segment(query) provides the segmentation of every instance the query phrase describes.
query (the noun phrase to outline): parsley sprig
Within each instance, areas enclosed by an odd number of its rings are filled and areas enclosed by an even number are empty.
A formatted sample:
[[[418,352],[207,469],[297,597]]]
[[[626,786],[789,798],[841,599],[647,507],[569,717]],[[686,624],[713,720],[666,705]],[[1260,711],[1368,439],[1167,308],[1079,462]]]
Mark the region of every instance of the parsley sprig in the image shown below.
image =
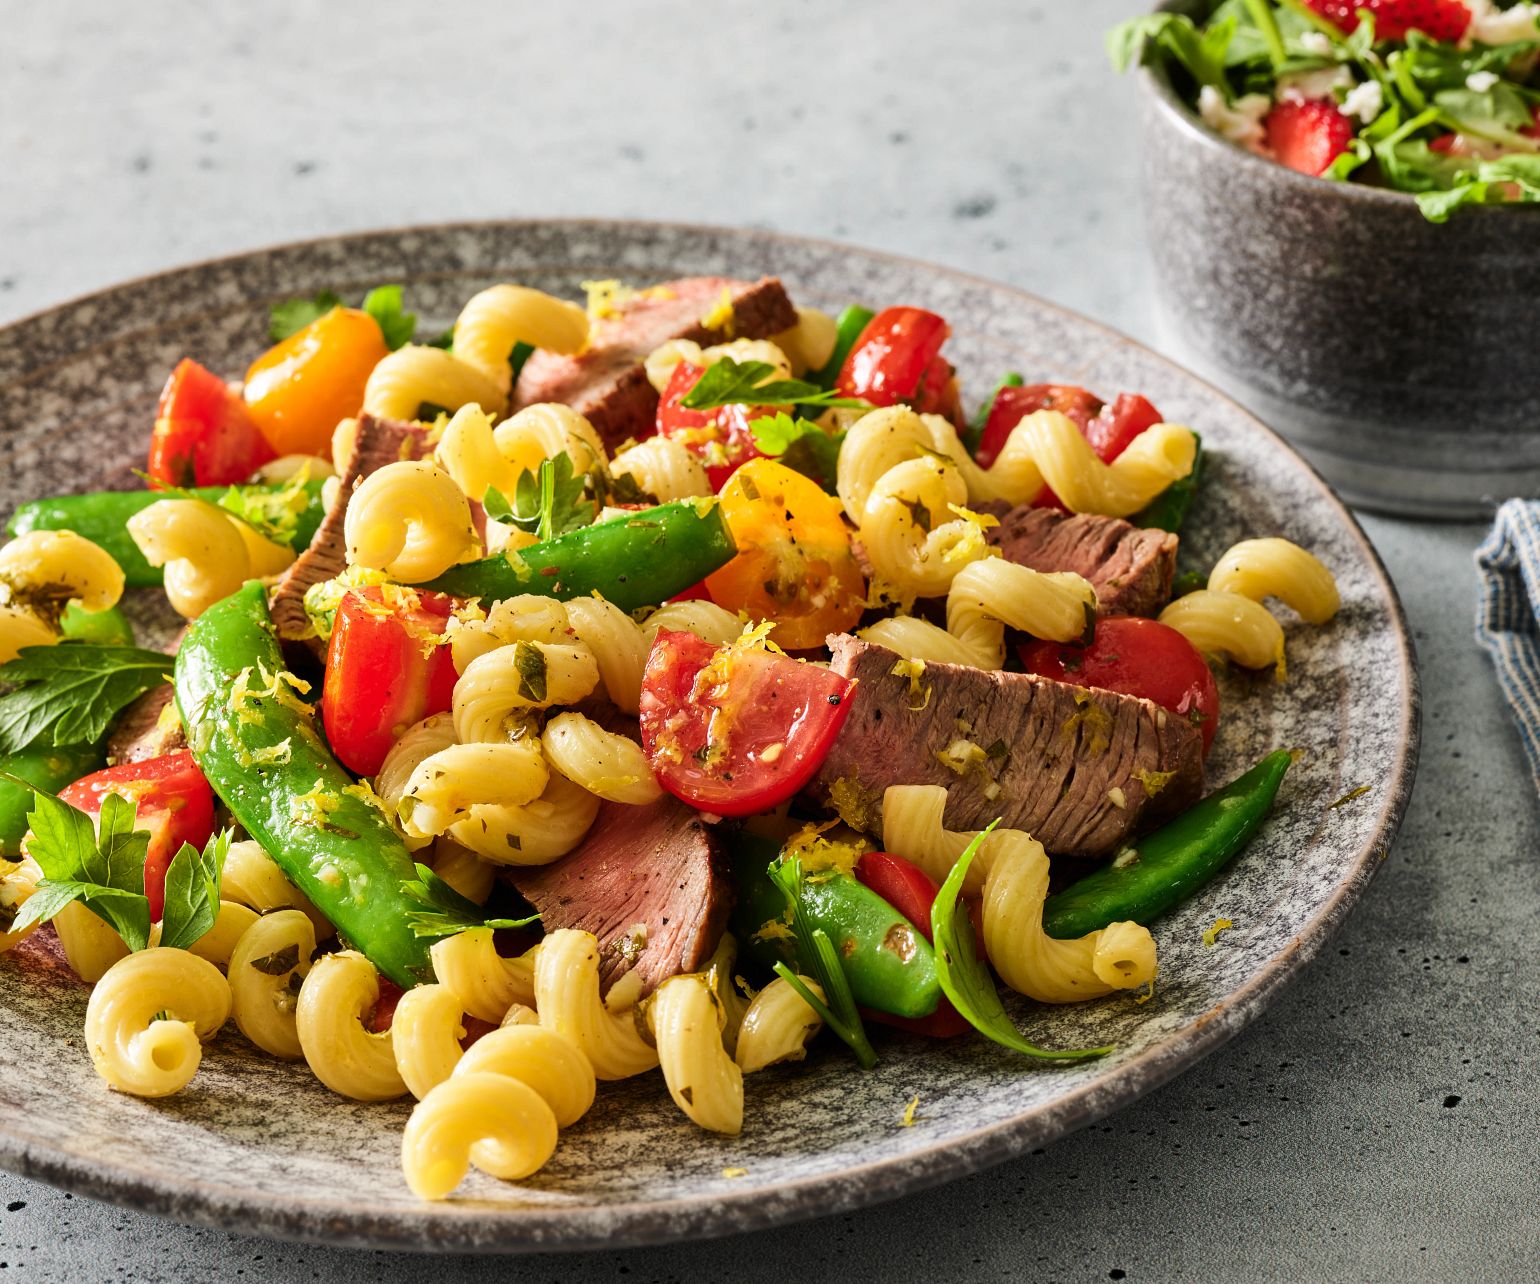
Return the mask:
[[[164,653],[131,646],[65,641],[53,646],[23,648],[16,658],[0,666],[0,681],[13,687],[0,698],[0,753],[14,754],[44,739],[56,745],[87,744],[100,740],[117,714],[141,694],[167,681],[173,659]]]
[[[680,403],[684,409],[705,411],[731,404],[792,407],[871,409],[870,404],[861,399],[844,397],[804,380],[776,378],[777,368],[769,363],[753,361],[740,363],[730,358],[724,358],[708,367]]]
[[[115,793],[104,794],[97,824],[78,808],[7,773],[0,773],[11,783],[30,789],[34,797],[27,850],[45,875],[20,908],[10,930],[17,931],[51,919],[77,900],[119,934],[131,951],[144,950],[149,944],[151,921],[149,902],[144,890],[144,871],[150,833],[135,828],[137,804]],[[218,915],[220,884],[231,837],[228,829],[211,839],[202,851],[185,842],[167,868],[160,945],[186,949],[210,931]]]
[[[403,882],[402,889],[406,896],[424,908],[408,915],[408,923],[418,937],[448,937],[475,928],[511,929],[524,927],[539,921],[539,914],[520,919],[488,918],[479,905],[463,896],[425,865],[416,863],[417,879]]]
[[[867,1037],[847,978],[832,940],[822,928],[811,928],[803,912],[801,900],[803,873],[800,857],[792,855],[777,859],[770,867],[769,876],[787,900],[789,924],[798,944],[797,957],[808,960],[828,1002],[822,1001],[785,962],[777,961],[773,968],[818,1014],[829,1028],[850,1048],[863,1068],[870,1069],[877,1064],[877,1056]]]
[[[783,411],[773,415],[754,419],[749,425],[756,447],[765,455],[777,458],[786,466],[813,479],[831,494],[835,491],[839,453],[846,434],[829,432],[813,421],[794,418]]]
[[[396,284],[378,286],[367,293],[362,302],[362,309],[375,319],[389,348],[395,350],[410,342],[415,332],[417,318],[415,313],[405,313],[402,309],[402,287]],[[282,341],[335,308],[345,305],[341,296],[329,290],[324,290],[309,298],[293,298],[277,304],[270,310],[269,335],[274,342]]]
[[[963,1018],[994,1042],[1029,1056],[1053,1060],[1083,1060],[1101,1056],[1113,1050],[1110,1046],[1090,1049],[1057,1051],[1043,1049],[1025,1040],[1007,1016],[988,968],[978,957],[971,921],[966,911],[959,912],[959,898],[962,885],[984,838],[1001,822],[997,820],[973,839],[952,869],[932,905],[932,928],[938,976],[943,991]]]
[[[575,474],[570,456],[562,453],[542,462],[537,473],[526,471],[520,474],[512,500],[494,487],[489,487],[482,502],[489,518],[533,534],[541,542],[589,525],[596,519],[599,505],[588,473]]]

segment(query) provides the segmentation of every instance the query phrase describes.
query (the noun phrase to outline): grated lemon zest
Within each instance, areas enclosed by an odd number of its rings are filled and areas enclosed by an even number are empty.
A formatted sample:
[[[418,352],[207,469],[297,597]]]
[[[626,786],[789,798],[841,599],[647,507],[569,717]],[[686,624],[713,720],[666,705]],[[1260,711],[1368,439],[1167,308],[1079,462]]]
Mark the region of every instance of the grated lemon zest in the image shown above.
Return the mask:
[[[1218,937],[1221,933],[1234,927],[1233,921],[1223,917],[1218,917],[1210,927],[1204,931],[1202,938],[1204,948],[1212,948],[1216,945]]]

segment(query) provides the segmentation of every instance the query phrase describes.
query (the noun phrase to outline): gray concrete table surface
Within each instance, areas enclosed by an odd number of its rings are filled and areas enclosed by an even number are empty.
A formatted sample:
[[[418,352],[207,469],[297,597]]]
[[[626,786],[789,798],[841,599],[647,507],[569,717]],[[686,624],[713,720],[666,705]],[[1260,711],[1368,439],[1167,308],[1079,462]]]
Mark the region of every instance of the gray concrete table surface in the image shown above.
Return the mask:
[[[1112,77],[1101,50],[1104,29],[1139,8],[1128,0],[896,0],[880,6],[781,2],[414,5],[315,1],[277,6],[0,3],[0,321],[147,271],[282,240],[426,220],[578,214],[745,224],[840,238],[964,268],[1026,287],[1157,344],[1138,207],[1132,84]],[[1364,521],[1402,590],[1423,667],[1425,714],[1421,775],[1399,844],[1338,939],[1261,1021],[1180,1079],[1100,1124],[1012,1164],[865,1212],[737,1238],[636,1251],[504,1261],[401,1257],[267,1242],[164,1222],[0,1175],[0,1279],[767,1279],[1519,1278],[1537,1254],[1536,982],[1536,800],[1488,663],[1471,642],[1476,528],[1369,519]]]

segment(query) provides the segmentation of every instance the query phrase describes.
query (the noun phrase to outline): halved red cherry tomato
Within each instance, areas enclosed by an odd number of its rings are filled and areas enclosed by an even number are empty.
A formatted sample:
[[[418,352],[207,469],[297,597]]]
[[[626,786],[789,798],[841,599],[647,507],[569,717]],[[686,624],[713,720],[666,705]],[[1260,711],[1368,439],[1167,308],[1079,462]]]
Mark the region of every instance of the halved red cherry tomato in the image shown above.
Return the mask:
[[[842,396],[862,398],[877,406],[890,406],[904,402],[926,412],[943,412],[952,390],[952,367],[938,355],[951,330],[945,319],[934,313],[914,307],[890,307],[877,314],[862,331],[836,378],[836,388]]]
[[[108,768],[82,778],[60,792],[59,798],[98,820],[104,795],[112,791],[137,804],[136,829],[150,832],[144,872],[144,891],[149,900],[152,920],[159,919],[163,911],[166,868],[185,841],[201,849],[211,837],[214,826],[214,803],[212,790],[189,750]]]
[[[645,667],[640,704],[640,725],[644,749],[659,783],[672,794],[697,809],[725,816],[749,815],[773,807],[795,795],[817,771],[848,715],[853,682],[827,669],[772,652],[736,643],[717,647],[689,632],[660,631]]]
[[[404,993],[401,987],[387,977],[380,975],[378,979],[378,998],[367,1024],[371,1032],[378,1034],[391,1030],[397,1007]]]
[[[1102,410],[1103,403],[1088,391],[1078,386],[1045,384],[1000,388],[995,395],[975,456],[980,465],[987,468],[992,466],[1013,430],[1027,414],[1046,409],[1062,412],[1086,433],[1089,422]]]
[[[376,775],[391,747],[406,729],[427,716],[450,709],[456,676],[449,648],[441,643],[454,600],[443,595],[396,588],[368,587],[349,591],[339,606],[329,647],[321,705],[322,719],[329,743],[341,762],[358,775]]]
[[[880,896],[901,913],[929,941],[933,941],[931,923],[932,904],[940,888],[918,865],[888,852],[871,852],[863,855],[856,864],[855,873],[858,880]],[[866,1013],[871,1019],[930,1037],[949,1038],[965,1033],[972,1028],[943,994],[935,1012],[921,1018],[905,1018],[871,1010]]]
[[[867,588],[839,500],[826,494],[818,483],[772,459],[756,459],[744,465],[723,487],[720,505],[739,552],[704,581],[712,600],[724,608],[777,623],[773,641],[790,651],[821,647],[829,634],[852,628],[864,612]]]
[[[337,422],[359,413],[370,372],[389,352],[378,322],[363,310],[337,307],[274,346],[256,360],[247,372],[244,395],[254,423],[277,452],[327,456]]]
[[[776,414],[776,408],[729,405],[709,411],[687,410],[680,404],[704,373],[704,367],[681,361],[675,368],[668,385],[659,402],[656,424],[659,434],[678,441],[701,459],[713,490],[719,490],[740,466],[763,455],[756,445],[749,425],[753,419]]]
[[[1118,458],[1143,431],[1163,421],[1159,412],[1143,395],[1123,393],[1109,406],[1103,406],[1098,415],[1083,427],[1087,439],[1102,461],[1110,463]]]
[[[190,359],[183,359],[174,369],[160,396],[146,471],[150,479],[174,486],[215,486],[246,481],[256,469],[276,456],[248,413],[240,393],[215,374]]]
[[[1022,643],[1018,650],[1025,671],[1075,685],[1099,688],[1145,698],[1191,721],[1202,733],[1205,755],[1211,746],[1220,718],[1220,701],[1213,675],[1203,658],[1181,634],[1155,620],[1131,617],[1111,617],[1098,620],[1094,641],[1088,646],[1034,640]]]

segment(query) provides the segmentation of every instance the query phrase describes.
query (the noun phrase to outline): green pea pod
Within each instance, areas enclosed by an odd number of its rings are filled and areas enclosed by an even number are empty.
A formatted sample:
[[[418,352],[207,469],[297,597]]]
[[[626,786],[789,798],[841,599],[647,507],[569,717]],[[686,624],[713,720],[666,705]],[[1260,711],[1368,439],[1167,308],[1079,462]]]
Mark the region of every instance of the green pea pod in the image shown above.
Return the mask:
[[[105,755],[101,745],[80,745],[60,747],[36,745],[0,759],[0,771],[13,775],[44,791],[54,793],[105,765]],[[5,780],[0,780],[0,856],[13,857],[19,854],[21,841],[28,828],[28,816],[34,805],[34,793]]]
[[[970,455],[976,453],[1000,390],[1007,387],[1020,387],[1024,385],[1024,377],[1018,372],[1008,372],[999,382],[984,401],[979,406],[963,435],[963,442]]]
[[[59,623],[60,631],[64,637],[99,645],[134,645],[135,639],[131,624],[119,608],[113,607],[93,612],[86,611],[77,603],[69,603],[61,614]]]
[[[1134,857],[1122,864],[1116,862],[1046,898],[1042,923],[1048,936],[1072,940],[1114,922],[1132,921],[1146,925],[1187,897],[1212,878],[1247,844],[1269,811],[1295,755],[1290,750],[1273,751],[1250,770],[1135,844]]]
[[[817,372],[809,372],[804,378],[824,389],[832,388],[851,350],[866,327],[875,315],[870,309],[857,305],[851,305],[842,311],[837,320],[837,338],[829,360]]]
[[[396,983],[408,988],[431,976],[428,942],[414,935],[408,917],[421,909],[403,894],[402,883],[417,878],[411,854],[385,816],[337,762],[323,742],[314,715],[289,686],[274,681],[271,694],[237,695],[244,684],[259,692],[265,687],[261,672],[278,676],[285,668],[260,583],[254,581],[203,613],[190,627],[175,660],[175,696],[197,764],[232,814],[348,941]]]
[[[163,570],[150,566],[128,533],[127,520],[166,495],[150,490],[119,492],[103,492],[41,499],[22,504],[16,509],[5,529],[13,536],[36,530],[69,530],[101,546],[123,569],[128,587],[155,587],[163,583]],[[306,482],[307,505],[298,515],[292,546],[297,550],[307,547],[326,511],[320,500],[321,481]],[[230,491],[230,486],[196,488],[190,493],[215,504]],[[274,493],[285,488],[278,486],[263,486],[238,489]]]
[[[1142,510],[1128,519],[1135,526],[1160,529],[1175,533],[1179,532],[1186,519],[1201,483],[1204,459],[1201,437],[1195,434],[1197,447],[1192,468],[1188,475],[1172,483]]]
[[[528,593],[568,600],[597,593],[626,612],[658,604],[693,586],[732,558],[737,549],[718,505],[712,500],[685,500],[664,505],[585,527],[507,555],[501,554],[459,565],[420,587],[457,596],[499,600]]]
[[[823,928],[833,942],[857,1004],[904,1017],[923,1017],[935,1012],[941,993],[933,949],[922,933],[882,898],[848,874],[826,871],[809,874],[804,880],[800,906],[811,929]],[[778,843],[742,833],[734,841],[732,871],[738,897],[732,921],[733,930],[743,947],[768,969],[778,960],[810,975],[815,974],[812,960],[798,957],[793,938],[758,935],[769,924],[783,922],[788,902],[766,873],[780,851]]]

